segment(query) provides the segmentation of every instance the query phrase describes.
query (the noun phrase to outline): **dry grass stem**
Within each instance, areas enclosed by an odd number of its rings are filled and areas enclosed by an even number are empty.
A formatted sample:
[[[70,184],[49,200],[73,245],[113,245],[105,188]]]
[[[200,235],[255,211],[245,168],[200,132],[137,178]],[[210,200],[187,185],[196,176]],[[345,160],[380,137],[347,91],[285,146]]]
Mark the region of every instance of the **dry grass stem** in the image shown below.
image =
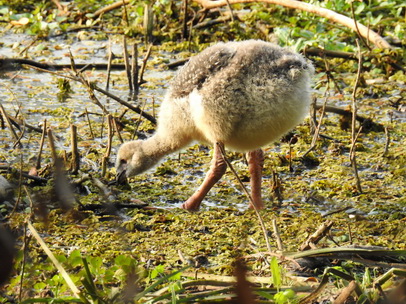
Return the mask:
[[[22,250],[23,254],[23,256],[21,264],[20,279],[19,292],[18,296],[19,302],[22,302],[23,284],[25,271],[25,267],[27,262],[27,256],[28,252],[29,242],[31,240],[31,236],[28,236],[27,230],[27,226],[25,223],[23,233],[24,233],[23,246]]]
[[[123,37],[123,59],[124,61],[126,74],[129,88],[130,88],[130,91],[133,91],[133,84],[131,74],[131,68],[130,64],[128,51],[127,46],[127,42],[125,34]]]
[[[15,143],[13,144],[13,148],[16,148],[17,146],[21,148],[24,146],[21,143],[21,141],[25,133],[25,125],[23,121],[23,127],[21,129],[20,134],[17,139]]]
[[[58,261],[47,245],[45,243],[31,223],[28,220],[27,224],[28,228],[34,237],[57,269],[59,273],[60,273],[71,290],[76,298],[80,298],[80,292],[66,271],[63,267]]]
[[[123,142],[124,144],[124,141],[121,135],[121,133],[118,126],[117,120],[113,117],[112,118],[112,122],[115,133],[116,131],[117,136],[122,144]]]
[[[70,171],[74,174],[76,174],[79,172],[80,166],[80,155],[78,150],[77,133],[77,128],[75,125],[71,124],[71,150],[72,148],[71,154],[72,152],[71,166],[72,170]]]
[[[365,40],[360,31],[357,20],[356,21],[356,16],[354,8],[354,4],[352,0],[350,3],[351,5],[351,9],[352,17],[354,21],[354,25],[358,36],[366,47],[367,47],[370,52],[372,49],[369,45],[367,41],[369,38],[370,30],[368,26],[367,37],[366,35],[367,40]],[[358,42],[357,43],[358,45]]]
[[[138,76],[139,72],[137,58],[138,60],[138,46],[137,44],[133,44],[132,48],[132,52],[131,71],[131,77],[133,86],[131,88],[132,96],[131,100],[136,100],[138,93],[139,89],[139,85]]]
[[[107,92],[109,89],[111,73],[111,67],[113,58],[113,54],[111,44],[112,46],[111,38],[109,38],[108,45],[108,55],[107,72],[106,86],[105,88]]]
[[[106,135],[108,136],[107,141],[107,145],[105,155],[106,158],[110,157],[112,144],[112,140],[114,132],[113,127],[112,116],[109,114],[107,117],[108,134]]]
[[[188,27],[187,23],[188,15],[188,0],[183,0],[182,3],[182,14],[183,18],[182,23],[182,36],[181,34],[182,40],[184,40],[187,38],[188,34]]]
[[[114,132],[113,127],[112,116],[109,114],[107,117],[107,133],[108,131],[107,138],[107,144],[105,153],[102,159],[102,171],[101,175],[104,176],[106,175],[107,169],[107,164],[111,153],[112,141],[113,136]]]
[[[122,19],[124,27],[128,27],[129,23],[128,13],[127,9],[126,4],[123,0],[122,2],[123,4]]]
[[[134,139],[138,131],[139,127],[141,123],[141,114],[140,114],[137,120],[136,125],[134,131],[134,133],[132,135],[132,139]],[[141,111],[143,112],[145,108],[146,104],[146,99],[144,99],[142,105]]]
[[[357,91],[360,81],[360,77],[362,69],[362,59],[361,50],[357,39],[358,53],[359,58],[358,63],[358,67],[354,89],[352,95],[352,110],[351,133],[351,138],[350,157],[350,161],[353,168],[356,181],[356,185],[358,193],[362,193],[362,189],[361,182],[359,177],[357,164],[356,153],[356,142],[359,135],[362,127],[359,128],[357,133],[356,126],[357,106],[356,97]]]
[[[81,78],[81,83],[86,87],[90,98],[93,102],[95,104],[101,108],[104,114],[109,114],[108,110],[106,109],[104,105],[102,105],[98,98],[96,96],[94,91],[94,87],[92,83],[88,80],[84,79],[83,75],[81,74],[79,74],[80,80]]]
[[[355,281],[351,281],[346,287],[341,290],[341,292],[338,297],[334,300],[333,304],[342,304],[346,303],[347,300],[355,290],[357,287],[357,285]]]
[[[230,13],[231,21],[234,22],[235,20],[235,18],[233,10],[229,0],[225,0],[227,4],[227,7]]]
[[[9,129],[12,136],[16,141],[16,144],[17,142],[20,148],[22,147],[21,141],[20,143],[19,138],[13,127],[11,122],[2,104],[0,102],[0,111]]]
[[[270,188],[272,193],[273,199],[275,199],[276,198],[279,203],[282,203],[283,199],[283,193],[282,195],[283,188],[281,180],[279,177],[277,171],[276,173],[274,169],[272,169],[272,176]]]
[[[152,98],[152,114],[155,119],[156,117],[155,102],[155,99],[153,95]]]
[[[299,247],[299,251],[303,251],[316,248],[316,244],[324,237],[327,235],[334,223],[332,221],[328,220],[321,225],[319,227],[314,233],[307,238],[303,244]]]
[[[144,82],[143,77],[146,67],[147,62],[151,54],[152,49],[153,45],[154,44],[150,44],[147,50],[147,52],[144,57],[142,63],[139,74],[139,81],[138,79],[139,84],[142,84]]]
[[[323,120],[325,114],[328,97],[327,98],[327,93],[329,85],[329,81],[326,90],[324,94],[324,101],[321,110],[319,122],[317,124],[316,111],[316,102],[314,101],[312,105],[312,111],[313,115],[310,116],[313,118],[313,123],[315,127],[313,136],[311,144],[308,150],[303,154],[302,158],[306,157],[311,151],[313,151],[316,146],[316,144],[320,134],[320,130]]]
[[[148,44],[149,43],[152,41],[153,36],[154,18],[154,14],[151,3],[146,3],[144,6],[144,20],[143,24],[144,28],[145,40]]]
[[[41,167],[41,160],[43,148],[45,140],[45,139],[47,132],[47,121],[48,120],[44,119],[43,124],[43,130],[40,141],[38,154],[36,162],[36,169],[40,169]]]
[[[273,219],[272,220],[273,234],[274,237],[276,241],[277,247],[279,251],[284,251],[284,247],[283,244],[279,231],[277,224],[277,222],[275,218]]]
[[[15,203],[12,211],[10,215],[6,217],[10,218],[13,216],[18,209],[19,205],[22,200],[22,192],[23,178],[24,174],[22,169],[23,167],[23,154],[20,154],[20,166],[18,184],[18,194],[17,199]]]
[[[94,135],[90,119],[88,110],[86,109],[88,108],[85,108],[85,112],[86,118],[89,128],[90,135],[92,140],[95,139],[95,135]]]
[[[390,135],[388,127],[385,126],[384,130],[385,132],[385,136],[386,138],[384,150],[382,154],[382,156],[388,155],[387,154],[389,149],[390,141]]]
[[[59,162],[59,157],[57,153],[54,141],[54,138],[53,133],[51,128],[47,128],[47,134],[49,145],[51,152],[54,167],[56,167],[58,162]]]

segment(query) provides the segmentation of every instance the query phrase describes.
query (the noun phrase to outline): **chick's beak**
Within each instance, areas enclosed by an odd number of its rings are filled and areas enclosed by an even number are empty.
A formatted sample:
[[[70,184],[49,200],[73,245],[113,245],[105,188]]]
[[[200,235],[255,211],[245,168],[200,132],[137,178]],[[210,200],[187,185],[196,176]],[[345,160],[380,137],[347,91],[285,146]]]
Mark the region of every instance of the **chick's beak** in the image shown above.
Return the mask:
[[[125,162],[123,162],[117,167],[116,172],[117,170],[116,179],[117,184],[125,184],[127,180],[126,171],[127,167],[127,163]]]

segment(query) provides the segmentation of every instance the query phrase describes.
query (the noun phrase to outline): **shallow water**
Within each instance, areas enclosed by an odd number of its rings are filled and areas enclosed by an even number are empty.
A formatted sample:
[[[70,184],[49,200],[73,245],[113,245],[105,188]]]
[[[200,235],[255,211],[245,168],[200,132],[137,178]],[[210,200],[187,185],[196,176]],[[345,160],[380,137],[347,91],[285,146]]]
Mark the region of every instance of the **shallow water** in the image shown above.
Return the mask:
[[[278,161],[278,157],[288,155],[289,148],[286,143],[271,145],[265,149],[267,157],[263,188],[265,202],[271,205],[271,166],[282,180],[284,201],[281,206],[288,212],[298,212],[306,206],[323,214],[351,205],[356,209],[350,212],[375,215],[376,210],[383,212],[380,206],[383,202],[388,203],[387,214],[395,210],[406,212],[406,206],[402,204],[405,193],[404,189],[399,189],[401,177],[393,173],[395,169],[389,159],[382,159],[379,155],[386,141],[385,133],[371,133],[361,137],[360,142],[368,149],[364,157],[360,151],[360,174],[368,190],[365,196],[352,195],[350,182],[353,178],[347,150],[337,156],[328,150],[332,143],[326,140],[315,154],[321,163],[314,168],[306,167],[296,159],[293,163],[294,171],[290,172],[287,166]],[[107,142],[105,121],[101,109],[92,102],[85,87],[71,80],[72,93],[65,102],[58,102],[58,76],[29,69],[17,71],[0,73],[0,101],[9,115],[22,117],[30,125],[41,126],[45,118],[57,137],[57,149],[70,152],[70,122],[78,126],[79,146],[85,164],[91,164],[91,170],[100,171],[100,156],[104,151]],[[173,175],[151,171],[137,178],[132,182],[133,196],[163,207],[176,207],[190,195],[201,181],[210,161],[209,150],[194,146],[166,158],[157,170],[167,167],[174,171]],[[28,57],[35,60],[56,63],[69,63],[69,49],[73,54],[76,63],[107,63],[107,41],[80,40],[73,34],[67,39],[55,38],[27,50]],[[393,158],[400,157],[404,148],[405,122],[403,118],[391,117],[388,113],[393,110],[389,105],[389,101],[405,94],[405,84],[399,83],[390,95],[379,98],[362,98],[359,112],[391,127],[395,133],[391,136],[391,150]],[[154,51],[144,77],[147,82],[141,88],[138,103],[149,113],[157,112],[169,81],[176,71],[163,69],[162,61],[176,60],[175,54]],[[17,166],[22,157],[26,170],[34,164],[38,151],[41,134],[25,133],[22,139],[23,148],[19,151],[14,148],[9,128],[0,128],[0,161]],[[228,173],[222,182],[212,190],[205,201],[205,207],[220,206],[246,209],[247,201],[232,174]],[[32,41],[33,37],[7,33],[0,36],[0,56],[21,58],[20,52]],[[349,131],[337,130],[338,115],[327,114],[321,132],[341,141],[344,147],[348,149]],[[129,94],[124,71],[113,71],[110,92],[126,100]],[[311,139],[307,122],[297,130],[301,142],[292,149],[296,158],[305,152]],[[123,113],[124,107],[96,92],[101,103],[116,117]],[[104,88],[107,76],[106,71],[88,71],[84,74],[92,81],[97,81],[98,86]],[[330,99],[333,104],[345,108],[352,102],[348,93],[344,96]],[[241,157],[234,157],[233,163],[240,174],[247,176],[246,167]],[[129,124],[135,124],[140,115],[128,111],[125,117]],[[153,131],[153,126],[142,121],[141,127],[147,136]],[[121,42],[114,42],[113,51],[117,56],[122,54]],[[90,123],[96,136],[91,137],[85,111],[89,111]],[[114,137],[112,152],[114,156],[120,142]],[[127,141],[131,137],[131,132],[125,131],[123,135]],[[319,97],[319,102],[323,101],[321,93],[315,92]],[[370,163],[371,157],[377,162],[376,166]],[[109,166],[113,167],[114,159],[112,155]],[[115,177],[112,169],[109,179]],[[49,157],[47,149],[44,158]],[[154,99],[155,109],[151,108]],[[141,63],[143,54],[138,58]]]

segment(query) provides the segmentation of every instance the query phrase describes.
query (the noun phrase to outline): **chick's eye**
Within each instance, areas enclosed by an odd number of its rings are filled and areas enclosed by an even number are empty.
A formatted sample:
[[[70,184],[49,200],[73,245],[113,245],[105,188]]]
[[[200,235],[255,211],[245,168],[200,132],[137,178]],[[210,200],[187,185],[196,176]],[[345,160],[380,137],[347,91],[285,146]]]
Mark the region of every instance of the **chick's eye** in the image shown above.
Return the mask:
[[[120,162],[121,165],[127,164],[127,161],[125,159],[121,159]]]

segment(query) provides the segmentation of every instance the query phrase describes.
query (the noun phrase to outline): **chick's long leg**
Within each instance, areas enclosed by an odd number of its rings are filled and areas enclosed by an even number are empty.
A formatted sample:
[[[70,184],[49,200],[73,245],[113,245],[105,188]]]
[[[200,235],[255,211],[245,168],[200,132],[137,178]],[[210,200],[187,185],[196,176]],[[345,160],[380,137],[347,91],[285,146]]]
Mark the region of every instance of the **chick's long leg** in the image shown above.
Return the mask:
[[[217,183],[224,174],[226,170],[227,165],[223,157],[221,152],[221,148],[224,149],[224,145],[221,143],[216,143],[214,146],[214,150],[212,162],[209,171],[208,171],[202,184],[190,198],[184,203],[183,202],[182,208],[191,211],[197,211],[199,208],[202,201],[211,188]]]
[[[262,149],[251,151],[246,154],[247,156],[248,163],[250,175],[251,191],[251,196],[256,209],[264,209],[264,204],[262,200],[261,190],[262,176],[262,171],[264,163],[264,153]],[[255,207],[251,204],[249,206],[252,210]]]

